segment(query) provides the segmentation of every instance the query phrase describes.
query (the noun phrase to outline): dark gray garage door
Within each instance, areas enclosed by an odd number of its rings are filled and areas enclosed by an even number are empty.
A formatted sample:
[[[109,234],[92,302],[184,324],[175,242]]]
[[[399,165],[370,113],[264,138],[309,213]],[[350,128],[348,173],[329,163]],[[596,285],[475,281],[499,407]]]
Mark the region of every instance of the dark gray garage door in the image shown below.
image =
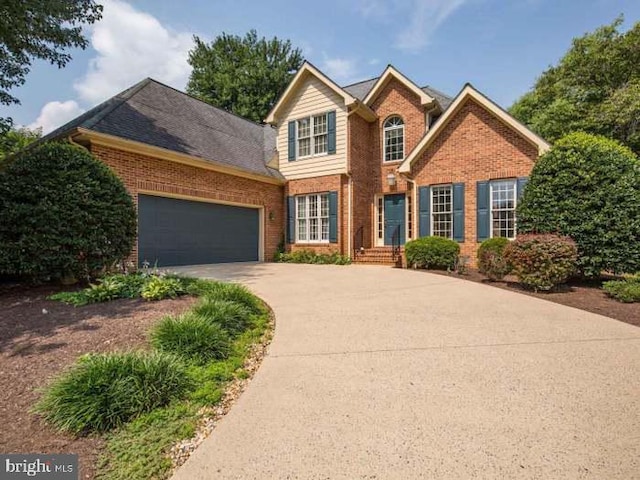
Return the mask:
[[[138,228],[139,234],[138,259],[141,266],[146,260],[150,265],[169,266],[250,261],[258,261],[259,235],[259,211],[256,209],[144,195],[138,195]]]

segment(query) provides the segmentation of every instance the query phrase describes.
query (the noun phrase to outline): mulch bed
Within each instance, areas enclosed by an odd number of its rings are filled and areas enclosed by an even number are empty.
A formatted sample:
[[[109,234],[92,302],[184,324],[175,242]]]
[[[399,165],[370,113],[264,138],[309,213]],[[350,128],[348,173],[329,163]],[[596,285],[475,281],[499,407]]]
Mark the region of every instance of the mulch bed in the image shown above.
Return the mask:
[[[545,292],[534,292],[526,289],[520,285],[515,277],[508,276],[502,281],[492,282],[476,270],[468,269],[466,274],[462,275],[433,270],[426,270],[430,273],[454,277],[524,294],[609,317],[636,326],[640,326],[640,303],[623,303],[608,297],[601,288],[603,281],[580,281],[576,280],[559,287],[557,291]]]
[[[103,443],[100,438],[90,437],[76,438],[58,433],[42,423],[40,419],[29,412],[38,398],[38,389],[46,385],[60,372],[85,353],[145,348],[149,327],[165,315],[183,312],[195,301],[189,297],[150,303],[142,300],[120,300],[80,307],[69,306],[45,299],[49,295],[61,289],[53,287],[32,287],[0,285],[0,391],[2,395],[0,403],[0,453],[75,453],[79,455],[80,479],[94,478],[96,461]]]

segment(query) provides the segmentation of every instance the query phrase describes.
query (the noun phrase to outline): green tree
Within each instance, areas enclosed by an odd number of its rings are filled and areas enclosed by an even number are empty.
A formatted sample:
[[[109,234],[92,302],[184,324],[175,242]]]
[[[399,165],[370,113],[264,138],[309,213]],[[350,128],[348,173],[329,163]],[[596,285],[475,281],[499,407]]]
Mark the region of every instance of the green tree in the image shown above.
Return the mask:
[[[0,274],[22,276],[38,280],[55,279],[85,279],[100,273],[128,256],[134,244],[136,235],[136,210],[132,199],[121,181],[109,167],[83,148],[65,143],[49,142],[37,146],[11,158],[0,171]]]
[[[624,34],[619,30],[623,20],[621,16],[612,23],[573,40],[572,46],[558,64],[545,71],[537,81],[533,89],[515,102],[509,111],[516,117],[549,141],[553,141],[573,131],[583,131],[606,136],[618,140],[633,149],[636,153],[640,153],[640,99],[638,94],[640,90],[640,21]]]
[[[604,271],[616,273],[634,273],[640,271],[640,161],[633,152],[615,140],[579,132],[560,138],[552,148],[536,162],[518,209],[518,233],[556,233],[571,237],[578,245],[578,267],[585,276],[597,277]]]
[[[257,122],[262,122],[288,84],[295,73],[301,66],[304,60],[300,49],[294,48],[289,40],[258,38],[256,30],[252,30],[243,37],[223,33],[209,44],[194,36],[195,46],[189,53],[189,63],[193,68],[187,87],[187,92],[213,105]]]
[[[3,158],[23,150],[26,146],[39,139],[42,134],[41,129],[31,130],[25,127],[20,128],[12,128],[2,135],[0,135],[0,163]]]
[[[62,68],[72,59],[67,50],[71,48],[86,48],[89,44],[82,31],[82,24],[93,23],[101,18],[102,6],[98,5],[92,0],[1,0],[0,5],[0,105],[20,104],[19,99],[9,93],[10,90],[24,84],[34,60],[43,60]],[[0,118],[0,133],[6,132],[11,126],[11,118]]]

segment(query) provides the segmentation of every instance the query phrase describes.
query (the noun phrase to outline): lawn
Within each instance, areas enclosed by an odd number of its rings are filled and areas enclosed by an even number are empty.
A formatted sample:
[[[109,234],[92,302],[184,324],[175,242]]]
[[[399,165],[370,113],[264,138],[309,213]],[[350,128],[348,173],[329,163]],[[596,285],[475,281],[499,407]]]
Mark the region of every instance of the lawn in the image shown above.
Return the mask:
[[[167,455],[171,446],[198,433],[198,425],[203,423],[203,415],[209,411],[202,406],[215,405],[225,398],[225,387],[238,376],[243,382],[256,368],[247,369],[244,363],[253,351],[252,346],[262,340],[267,324],[261,321],[255,328],[238,337],[229,358],[206,368],[190,367],[201,388],[197,388],[187,399],[142,415],[137,419],[107,433],[74,436],[56,431],[31,411],[41,395],[40,391],[84,354],[134,350],[150,350],[149,332],[163,317],[180,314],[192,308],[198,299],[191,296],[155,301],[139,299],[119,299],[76,307],[46,298],[62,288],[49,286],[33,287],[0,284],[0,387],[4,393],[0,408],[0,421],[3,427],[0,437],[0,452],[20,452],[75,453],[79,455],[80,478],[150,478],[146,472],[155,474],[153,478],[164,478],[170,472],[172,461]],[[157,465],[152,473],[150,465]]]

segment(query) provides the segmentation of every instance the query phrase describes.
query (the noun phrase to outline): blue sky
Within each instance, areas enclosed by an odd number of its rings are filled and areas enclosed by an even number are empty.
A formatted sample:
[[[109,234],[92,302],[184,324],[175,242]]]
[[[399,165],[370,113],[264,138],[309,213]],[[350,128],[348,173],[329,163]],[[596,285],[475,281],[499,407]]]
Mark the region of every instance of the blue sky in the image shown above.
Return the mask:
[[[190,71],[186,60],[194,34],[209,41],[222,32],[242,35],[254,27],[261,36],[287,38],[304,51],[305,57],[342,85],[377,76],[389,62],[420,85],[430,85],[454,96],[468,81],[506,108],[530,88],[539,74],[559,59],[570,46],[571,39],[612,21],[622,13],[625,17],[625,30],[640,19],[640,2],[636,0],[327,0],[316,2],[233,0],[190,1],[160,0],[99,0],[105,7],[104,20],[86,30],[92,47],[73,52],[74,60],[63,70],[41,62],[35,65],[24,86],[11,92],[21,99],[22,105],[3,109],[1,115],[11,115],[18,124],[44,128],[45,132],[67,121],[103,100],[148,76],[183,90]]]

